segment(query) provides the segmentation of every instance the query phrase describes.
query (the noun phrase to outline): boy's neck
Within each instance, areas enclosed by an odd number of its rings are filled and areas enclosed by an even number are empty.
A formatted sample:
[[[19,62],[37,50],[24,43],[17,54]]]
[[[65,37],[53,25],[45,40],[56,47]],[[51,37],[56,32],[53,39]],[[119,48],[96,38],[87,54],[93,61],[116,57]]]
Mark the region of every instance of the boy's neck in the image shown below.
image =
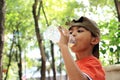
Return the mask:
[[[77,53],[76,56],[76,60],[80,60],[86,57],[91,56],[92,56],[92,53]]]

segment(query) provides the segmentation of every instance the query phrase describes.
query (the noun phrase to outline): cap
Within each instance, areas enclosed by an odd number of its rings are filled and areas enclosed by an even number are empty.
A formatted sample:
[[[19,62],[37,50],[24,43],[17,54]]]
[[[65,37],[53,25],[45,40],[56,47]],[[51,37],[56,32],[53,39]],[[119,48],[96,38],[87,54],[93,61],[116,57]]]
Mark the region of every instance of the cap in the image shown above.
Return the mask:
[[[83,16],[81,17],[77,20],[74,20],[74,19],[68,24],[66,24],[70,26],[70,28],[69,29],[74,26],[78,26],[83,27],[91,32],[91,34],[95,37],[100,37],[100,31],[97,26],[96,22],[86,17]],[[93,49],[93,55],[98,58],[99,58],[99,42],[98,45],[97,43]]]

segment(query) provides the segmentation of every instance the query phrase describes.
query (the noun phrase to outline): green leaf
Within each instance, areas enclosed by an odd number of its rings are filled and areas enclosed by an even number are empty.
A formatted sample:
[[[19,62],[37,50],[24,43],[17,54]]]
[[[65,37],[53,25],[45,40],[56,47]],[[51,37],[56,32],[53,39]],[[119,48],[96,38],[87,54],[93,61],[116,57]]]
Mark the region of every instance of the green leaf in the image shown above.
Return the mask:
[[[113,52],[114,49],[112,48],[110,48],[110,52]]]
[[[106,50],[101,50],[102,54],[105,54],[106,52]]]

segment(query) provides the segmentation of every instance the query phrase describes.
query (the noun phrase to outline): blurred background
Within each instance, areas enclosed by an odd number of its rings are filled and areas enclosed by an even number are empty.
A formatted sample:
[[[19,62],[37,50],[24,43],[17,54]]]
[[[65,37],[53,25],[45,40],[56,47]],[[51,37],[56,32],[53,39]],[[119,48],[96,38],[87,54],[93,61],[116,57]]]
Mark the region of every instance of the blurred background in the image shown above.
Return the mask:
[[[119,25],[120,19],[120,0],[6,0],[4,3],[4,0],[0,0],[0,33],[1,37],[0,44],[0,64],[3,66],[0,66],[0,80],[67,80],[67,76],[64,65],[63,59],[62,59],[58,45],[49,40],[44,37],[52,33],[50,31],[45,34],[44,34],[48,28],[50,26],[57,27],[60,25],[66,28],[68,27],[64,24],[70,21],[73,19],[77,19],[81,16],[86,16],[96,21],[101,31],[100,53],[100,59],[103,66],[104,67],[117,64],[120,64],[120,23]],[[74,59],[74,54],[73,57]]]

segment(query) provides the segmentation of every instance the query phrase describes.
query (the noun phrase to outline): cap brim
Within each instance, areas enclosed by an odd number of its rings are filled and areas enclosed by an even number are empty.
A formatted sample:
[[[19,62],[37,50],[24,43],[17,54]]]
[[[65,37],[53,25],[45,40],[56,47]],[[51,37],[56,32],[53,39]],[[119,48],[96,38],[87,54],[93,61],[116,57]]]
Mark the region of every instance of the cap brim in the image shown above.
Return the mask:
[[[82,23],[71,23],[70,26],[69,30],[70,28],[71,30],[71,28],[76,26],[79,27],[84,27],[84,28],[89,30],[87,25],[86,25]]]

